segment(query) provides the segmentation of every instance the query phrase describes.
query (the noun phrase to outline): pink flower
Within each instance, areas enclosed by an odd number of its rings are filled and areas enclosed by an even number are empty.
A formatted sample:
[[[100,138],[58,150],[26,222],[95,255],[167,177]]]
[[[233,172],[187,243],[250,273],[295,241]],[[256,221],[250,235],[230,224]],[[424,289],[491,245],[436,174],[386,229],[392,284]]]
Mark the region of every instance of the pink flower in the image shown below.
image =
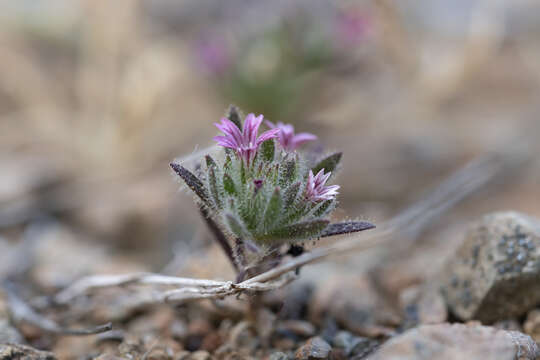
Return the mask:
[[[264,122],[272,129],[279,129],[277,136],[277,138],[283,149],[287,151],[292,151],[296,150],[299,146],[306,142],[316,140],[318,137],[310,133],[300,133],[295,135],[293,125],[289,124],[285,124],[281,122],[277,122],[277,125],[267,120]]]
[[[325,184],[331,174],[331,172],[324,174],[324,169],[321,169],[315,176],[311,170],[310,170],[306,187],[305,194],[307,200],[312,201],[331,200],[335,198],[338,193],[339,185],[334,185],[326,186]]]
[[[272,129],[265,132],[258,136],[258,130],[263,120],[263,115],[255,116],[252,112],[246,116],[242,131],[232,122],[226,118],[222,118],[220,123],[215,124],[216,127],[226,135],[222,136],[217,136],[213,138],[221,146],[232,149],[249,165],[253,159],[261,143],[269,139],[276,137],[280,129]]]
[[[200,63],[205,68],[203,69],[214,75],[221,75],[225,73],[231,64],[230,54],[229,53],[224,39],[217,36],[206,36],[197,41],[194,46],[195,53]]]
[[[370,29],[371,25],[368,17],[359,10],[353,9],[349,9],[349,10],[340,14],[337,23],[337,29],[338,43],[347,48],[355,45],[366,38],[366,36]]]

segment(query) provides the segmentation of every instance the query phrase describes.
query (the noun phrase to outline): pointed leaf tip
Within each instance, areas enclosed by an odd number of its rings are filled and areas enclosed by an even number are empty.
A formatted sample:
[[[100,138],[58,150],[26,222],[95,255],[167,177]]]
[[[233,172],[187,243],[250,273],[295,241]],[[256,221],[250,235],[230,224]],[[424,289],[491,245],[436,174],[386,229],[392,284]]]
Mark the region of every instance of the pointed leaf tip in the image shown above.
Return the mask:
[[[205,155],[205,159],[207,167],[208,168],[213,167],[217,167],[217,164],[213,158],[209,155]]]
[[[198,178],[198,177],[182,166],[176,163],[170,163],[171,167],[174,171],[197,196],[207,205],[210,205],[209,197],[203,184]]]
[[[242,124],[241,115],[239,109],[234,105],[230,105],[226,115],[228,119],[232,122],[233,122],[241,131],[243,127]]]
[[[342,152],[338,152],[330,155],[318,162],[312,169],[313,173],[316,174],[323,168],[325,173],[334,172],[339,164],[341,160],[342,156]]]
[[[363,221],[349,221],[345,222],[335,223],[329,225],[321,234],[321,237],[326,237],[357,232],[372,229],[376,227],[375,225],[369,222]]]

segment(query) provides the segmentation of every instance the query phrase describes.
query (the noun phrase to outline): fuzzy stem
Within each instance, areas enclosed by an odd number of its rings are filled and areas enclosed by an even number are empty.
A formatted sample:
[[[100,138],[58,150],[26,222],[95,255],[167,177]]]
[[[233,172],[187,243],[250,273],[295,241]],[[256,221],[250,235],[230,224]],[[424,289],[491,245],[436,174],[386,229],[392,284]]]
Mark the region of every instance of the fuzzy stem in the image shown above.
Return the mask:
[[[236,282],[238,283],[244,280],[247,274],[248,269],[246,267],[247,265],[245,255],[245,246],[244,241],[240,238],[236,238],[235,242],[233,258],[236,265],[240,270],[237,274]]]
[[[208,210],[204,207],[200,205],[199,210],[206,224],[214,236],[216,240],[221,247],[227,257],[231,263],[238,275],[241,270],[236,261],[234,256],[233,251],[225,235],[214,221],[210,216]]]

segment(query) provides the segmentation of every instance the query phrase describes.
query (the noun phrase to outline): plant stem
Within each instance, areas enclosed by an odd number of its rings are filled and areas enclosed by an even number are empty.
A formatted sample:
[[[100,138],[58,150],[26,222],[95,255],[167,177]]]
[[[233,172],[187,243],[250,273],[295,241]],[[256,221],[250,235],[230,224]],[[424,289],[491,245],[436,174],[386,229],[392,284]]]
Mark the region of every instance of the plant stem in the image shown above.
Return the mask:
[[[216,240],[221,247],[227,257],[237,273],[238,274],[241,270],[235,260],[234,256],[233,251],[225,235],[224,234],[215,222],[210,216],[208,211],[204,206],[199,206],[199,210],[206,224],[214,236]]]

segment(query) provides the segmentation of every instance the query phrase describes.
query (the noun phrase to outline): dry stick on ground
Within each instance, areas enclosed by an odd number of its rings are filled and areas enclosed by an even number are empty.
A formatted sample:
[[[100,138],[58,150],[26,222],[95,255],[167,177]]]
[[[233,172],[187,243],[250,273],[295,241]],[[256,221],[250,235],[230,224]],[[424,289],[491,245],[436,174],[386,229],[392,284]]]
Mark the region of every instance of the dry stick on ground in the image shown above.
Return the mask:
[[[171,277],[157,274],[109,275],[92,276],[80,279],[54,297],[56,302],[65,304],[93,289],[130,284],[153,285],[167,285],[179,287],[172,290],[165,290],[155,298],[155,302],[182,303],[190,300],[205,299],[215,299],[244,292],[272,290],[285,285],[295,279],[294,271],[301,266],[321,260],[331,255],[344,254],[353,251],[364,251],[381,245],[390,240],[396,232],[410,232],[414,234],[421,230],[426,224],[479,188],[483,186],[502,171],[508,161],[505,157],[497,155],[490,155],[476,159],[454,174],[423,199],[369,233],[364,233],[344,239],[332,245],[315,249],[261,274],[236,284],[232,282]]]
[[[74,335],[81,336],[95,334],[105,332],[112,329],[112,324],[109,323],[92,328],[78,329],[64,328],[53,321],[37,313],[27,304],[20,298],[16,294],[13,284],[5,280],[3,287],[7,296],[8,308],[13,321],[16,323],[26,323],[48,332],[63,335]]]
[[[151,285],[160,285],[197,288],[211,288],[227,286],[231,282],[210,280],[186,278],[149,273],[134,273],[136,274],[116,275],[100,275],[84,277],[78,280],[54,296],[53,302],[60,305],[68,304],[75,298],[94,289],[101,288],[121,286],[132,284]]]

